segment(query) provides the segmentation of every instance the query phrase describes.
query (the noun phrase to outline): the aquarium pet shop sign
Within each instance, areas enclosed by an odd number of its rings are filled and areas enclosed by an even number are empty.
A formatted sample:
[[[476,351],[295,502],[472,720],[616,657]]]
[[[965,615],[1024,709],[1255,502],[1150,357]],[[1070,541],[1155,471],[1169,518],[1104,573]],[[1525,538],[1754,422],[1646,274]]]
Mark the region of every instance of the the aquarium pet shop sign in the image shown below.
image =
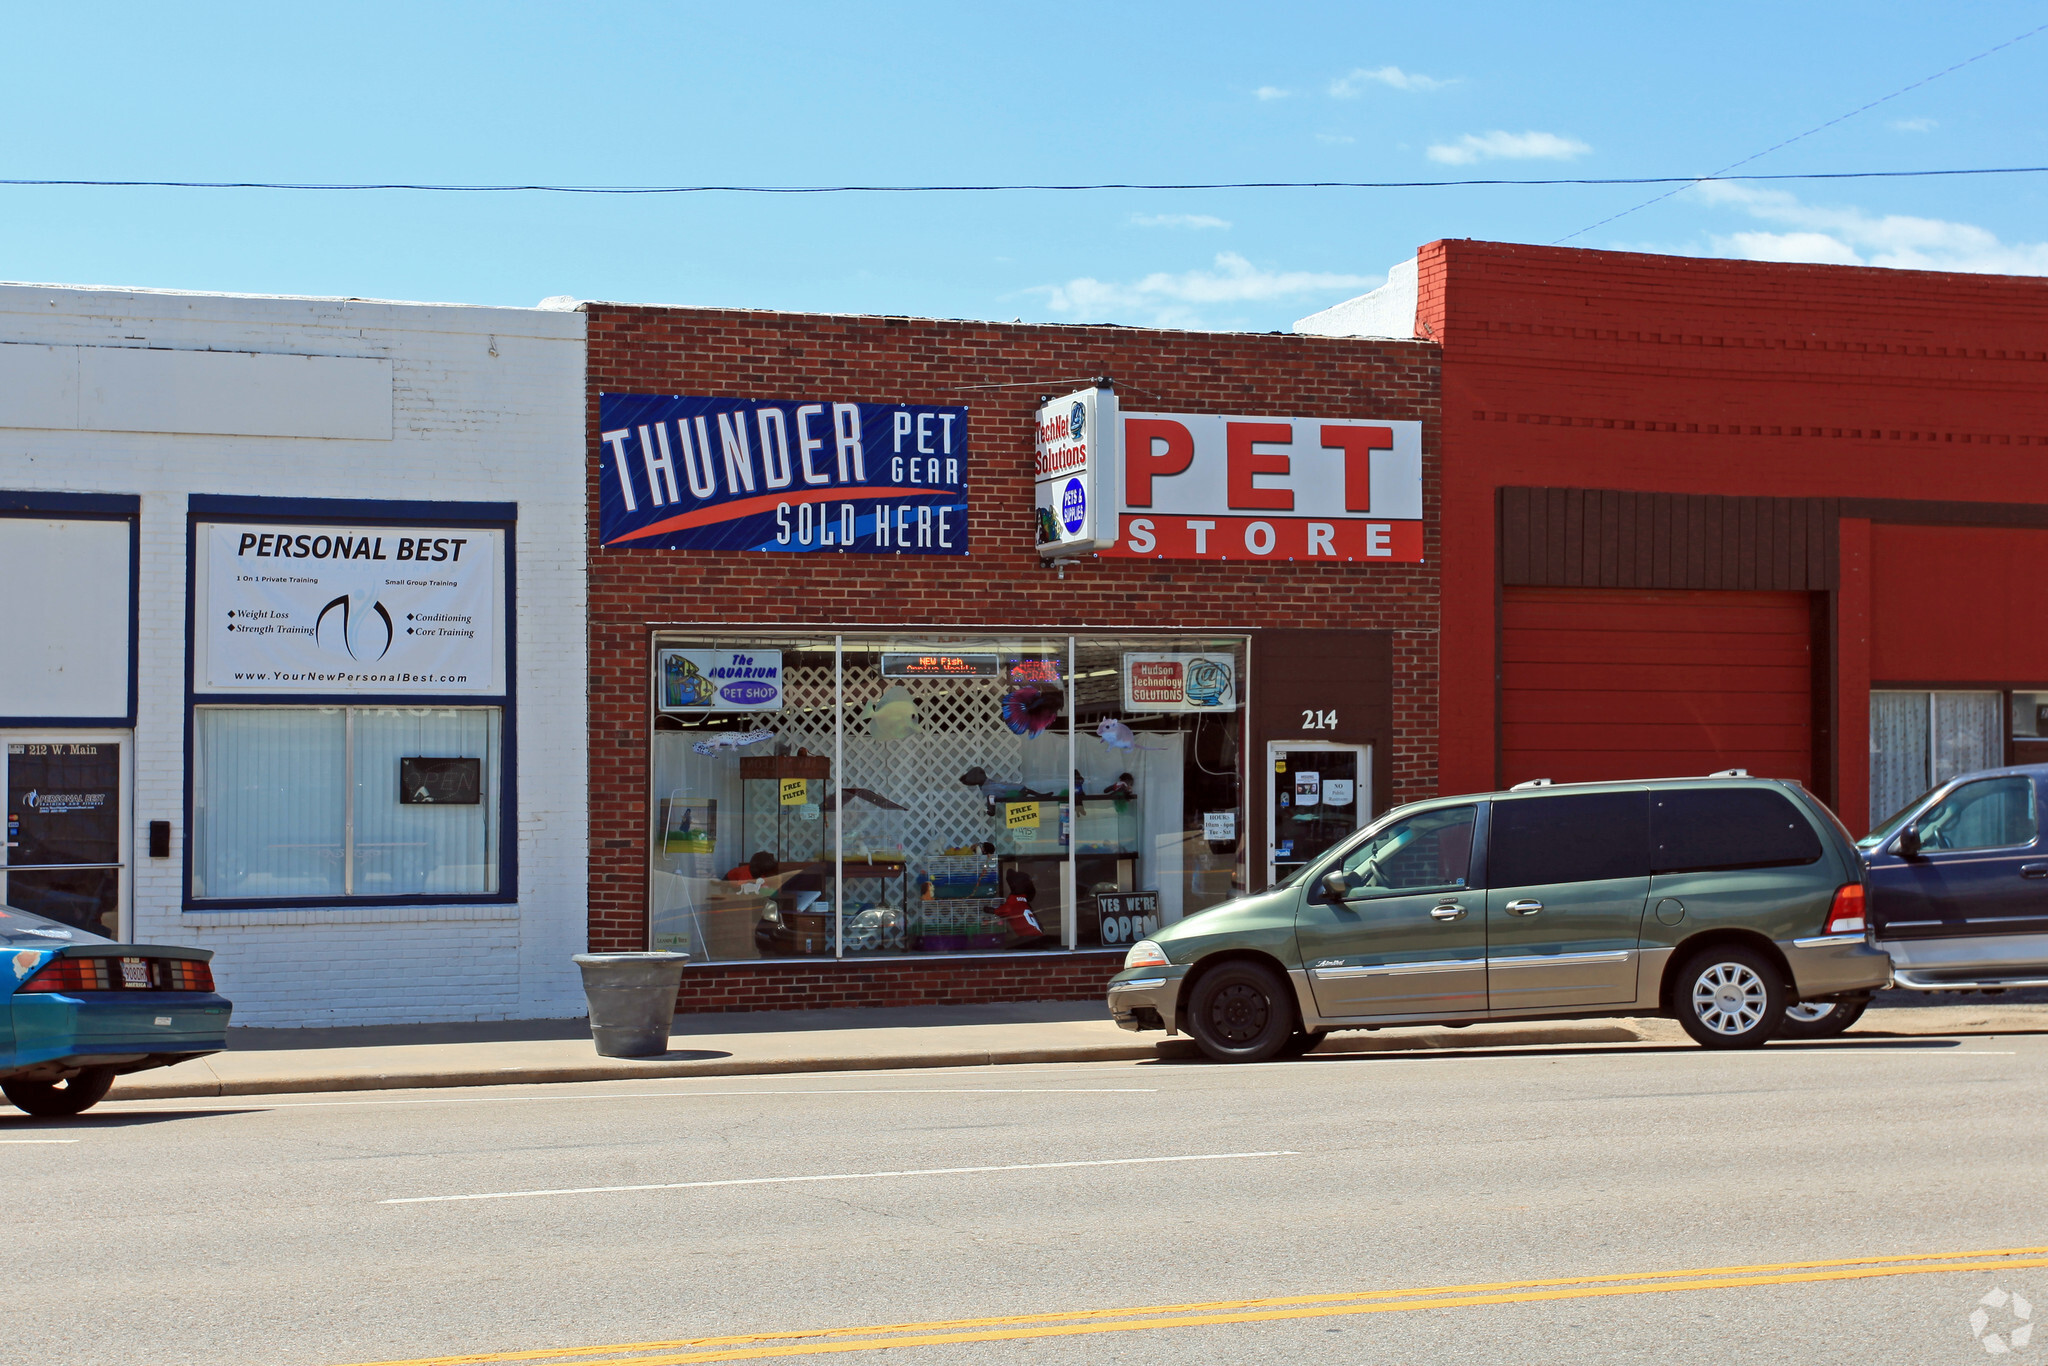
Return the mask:
[[[965,555],[968,551],[968,411],[967,407],[603,393],[600,397],[600,543],[608,550],[643,548],[743,551]]]
[[[783,659],[781,650],[660,649],[658,663],[659,708],[663,711],[780,711],[783,706]]]

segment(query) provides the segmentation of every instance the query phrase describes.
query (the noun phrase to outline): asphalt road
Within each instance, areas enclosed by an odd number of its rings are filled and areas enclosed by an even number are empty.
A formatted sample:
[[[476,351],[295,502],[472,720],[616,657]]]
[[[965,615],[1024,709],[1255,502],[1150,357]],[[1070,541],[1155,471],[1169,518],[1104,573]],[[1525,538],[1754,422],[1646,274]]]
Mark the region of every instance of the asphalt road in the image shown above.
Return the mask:
[[[326,1366],[456,1356],[475,1361],[668,1362],[772,1358],[925,1363],[1383,1362],[1967,1362],[1986,1358],[1971,1324],[2002,1335],[2048,1313],[2048,1035],[1854,1040],[1728,1055],[1688,1047],[1340,1056],[1253,1068],[1154,1063],[960,1070],[109,1104],[73,1122],[0,1118],[0,1152],[10,1169],[1,1360]],[[2048,1327],[2002,1360],[2048,1360]]]

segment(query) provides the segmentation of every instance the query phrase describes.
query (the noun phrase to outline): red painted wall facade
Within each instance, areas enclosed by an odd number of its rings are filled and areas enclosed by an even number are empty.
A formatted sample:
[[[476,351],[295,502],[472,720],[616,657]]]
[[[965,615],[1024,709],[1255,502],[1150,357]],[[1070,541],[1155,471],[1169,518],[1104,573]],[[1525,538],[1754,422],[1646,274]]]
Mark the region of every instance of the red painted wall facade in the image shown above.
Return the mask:
[[[590,304],[589,318],[590,941],[594,951],[646,946],[649,642],[651,625],[715,621],[756,625],[1092,627],[1373,629],[1393,632],[1392,800],[1405,801],[1435,792],[1438,589],[1437,347],[1423,342],[1366,342],[1285,335],[1211,334]],[[1080,560],[1060,576],[1035,556],[1032,514],[1032,416],[1039,394],[1110,375],[1129,406],[1151,410],[1420,420],[1424,425],[1424,563],[1397,565]],[[702,554],[661,550],[603,551],[597,545],[597,396],[604,391],[969,405],[971,412],[970,555],[960,559],[849,555]],[[690,970],[684,1004],[703,1009],[902,1004],[935,999],[1053,999],[1099,992],[1119,954],[1021,954],[969,969],[966,959],[890,964],[747,964]]]
[[[1443,588],[1441,785],[1447,791],[1488,789],[1498,780],[1496,490],[1509,485],[1841,499],[1840,586],[1831,593],[1828,671],[1837,720],[1831,789],[1852,827],[1862,819],[1868,686],[1904,661],[1938,652],[1954,658],[1936,667],[1985,683],[2036,669],[2037,647],[2012,640],[2037,615],[2032,587],[2011,579],[2027,561],[2020,533],[1954,525],[2002,514],[1956,504],[2003,505],[2024,520],[2048,508],[2048,280],[1707,260],[1446,240],[1421,249],[1418,330],[1443,344]]]

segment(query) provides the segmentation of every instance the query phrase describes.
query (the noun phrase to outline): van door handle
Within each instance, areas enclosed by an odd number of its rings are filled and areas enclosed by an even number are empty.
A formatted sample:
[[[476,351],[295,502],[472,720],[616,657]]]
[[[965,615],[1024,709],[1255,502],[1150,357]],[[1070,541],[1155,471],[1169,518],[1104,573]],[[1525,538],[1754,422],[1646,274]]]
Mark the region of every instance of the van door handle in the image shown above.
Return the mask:
[[[1447,902],[1435,906],[1430,913],[1432,918],[1442,921],[1451,921],[1461,918],[1467,913],[1463,906],[1453,902]]]
[[[2031,863],[2021,865],[2020,871],[2022,876],[2028,878],[2048,878],[2048,863]]]
[[[1507,902],[1504,908],[1509,914],[1521,916],[1532,915],[1543,910],[1543,902],[1531,899],[1520,899]]]

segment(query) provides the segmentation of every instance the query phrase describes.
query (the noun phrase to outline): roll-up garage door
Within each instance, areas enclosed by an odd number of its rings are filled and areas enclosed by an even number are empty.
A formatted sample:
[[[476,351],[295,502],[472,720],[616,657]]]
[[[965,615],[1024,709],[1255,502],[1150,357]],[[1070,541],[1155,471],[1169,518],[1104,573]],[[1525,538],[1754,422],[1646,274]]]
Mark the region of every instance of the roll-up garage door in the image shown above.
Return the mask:
[[[1501,729],[1503,778],[1509,784],[1541,777],[1560,782],[1706,774],[1731,767],[1810,783],[1813,661],[1809,594],[1795,592],[1657,591],[1508,587],[1503,600]]]

